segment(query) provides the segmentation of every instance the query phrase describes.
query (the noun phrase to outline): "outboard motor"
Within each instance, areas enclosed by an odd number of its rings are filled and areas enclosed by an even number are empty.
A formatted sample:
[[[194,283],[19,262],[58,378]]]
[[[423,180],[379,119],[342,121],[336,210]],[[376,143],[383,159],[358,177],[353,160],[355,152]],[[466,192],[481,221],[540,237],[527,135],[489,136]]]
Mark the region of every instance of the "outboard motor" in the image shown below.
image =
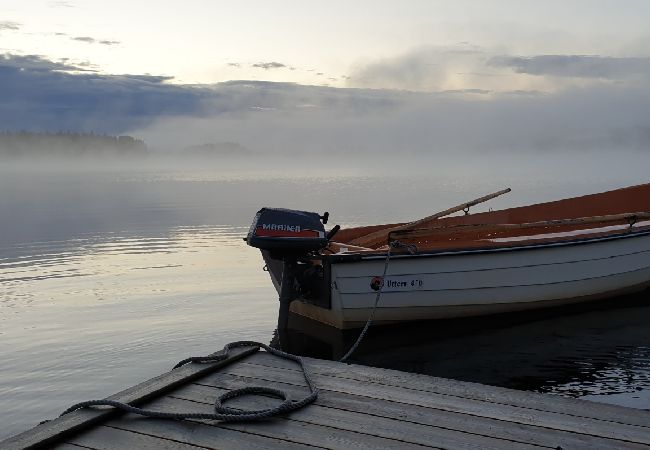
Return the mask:
[[[318,213],[275,208],[262,208],[255,216],[247,237],[248,245],[268,251],[277,259],[282,259],[286,256],[305,256],[312,252],[319,250],[327,246],[328,239],[325,233],[324,225],[327,221],[329,215],[327,211],[322,217]]]
[[[269,252],[272,259],[283,260],[283,267],[280,294],[280,308],[278,320],[278,331],[286,331],[290,303],[294,298],[294,282],[297,276],[298,260],[307,260],[317,252],[327,246],[329,241],[340,228],[337,224],[327,235],[324,226],[328,222],[329,213],[325,212],[321,217],[318,213],[276,208],[262,208],[255,217],[249,231],[246,240],[249,245]]]

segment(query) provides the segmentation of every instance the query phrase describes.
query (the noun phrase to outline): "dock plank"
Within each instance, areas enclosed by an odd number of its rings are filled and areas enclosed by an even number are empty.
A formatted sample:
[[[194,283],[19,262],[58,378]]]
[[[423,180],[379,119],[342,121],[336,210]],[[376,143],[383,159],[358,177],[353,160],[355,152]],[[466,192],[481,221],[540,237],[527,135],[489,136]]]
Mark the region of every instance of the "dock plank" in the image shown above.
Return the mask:
[[[212,447],[199,446],[171,440],[136,432],[122,430],[109,426],[101,425],[88,432],[83,432],[68,443],[96,450],[141,449],[174,450],[198,450],[216,448]],[[58,446],[52,449],[60,450]]]
[[[464,441],[480,440],[481,436],[519,443],[554,448],[561,446],[574,449],[609,450],[616,445],[621,445],[620,441],[583,434],[545,428],[534,425],[516,424],[495,419],[467,415],[462,413],[446,411],[412,405],[408,407],[380,399],[370,399],[354,394],[344,394],[334,391],[322,390],[315,405],[340,410],[351,411],[368,415],[387,418],[433,428],[458,432],[465,436]],[[210,385],[199,384],[201,381],[174,392],[172,396],[209,403],[224,390],[231,390],[253,384],[260,384],[259,379],[248,379],[225,374],[210,377]],[[280,382],[272,382],[272,386],[283,390],[295,398],[302,396],[306,390],[302,387]],[[641,444],[625,443],[624,448],[641,449],[648,447]],[[291,419],[298,418],[292,414]],[[462,448],[462,443],[457,447]]]
[[[356,411],[337,407],[329,407],[322,404],[329,392],[321,391],[321,398],[308,408],[294,412],[287,416],[287,420],[302,422],[386,438],[408,443],[452,449],[507,449],[511,448],[524,449],[556,448],[557,444],[551,445],[547,443],[536,444],[521,440],[517,441],[501,436],[482,435],[469,430],[473,424],[466,423],[462,430],[457,430],[430,424],[426,424],[378,414],[371,414],[378,408],[374,401],[365,400],[365,408]],[[173,397],[204,404],[206,408],[211,408],[214,397],[231,389],[222,389],[196,384],[172,393]],[[262,408],[277,404],[277,400],[256,397],[237,402],[233,401],[233,406],[245,408]],[[275,385],[284,390],[286,385]],[[611,448],[612,442],[603,448]],[[290,388],[285,391],[291,392]],[[239,387],[245,385],[240,383]]]
[[[616,422],[543,410],[532,409],[524,406],[516,406],[433,392],[425,392],[408,387],[388,385],[316,373],[312,373],[312,378],[319,388],[350,394],[356,394],[370,398],[376,398],[408,405],[414,405],[464,413],[469,415],[494,418],[516,423],[536,425],[547,428],[582,433],[587,429],[591,435],[607,438],[650,445],[650,429],[647,427]],[[221,373],[257,378],[272,382],[284,381],[301,386],[301,374],[295,371],[266,366],[262,371],[253,364],[242,364],[225,368]],[[580,403],[586,403],[585,408],[598,407],[592,402],[574,401]]]
[[[352,364],[343,364],[310,358],[303,358],[307,367],[313,373],[390,386],[403,387],[407,386],[411,389],[515,406],[588,418],[593,418],[631,425],[650,427],[650,411],[639,410],[608,404],[582,401],[563,397],[516,390],[424,375]],[[295,371],[299,369],[292,363],[272,356],[263,351],[246,359],[245,364],[255,364],[267,367],[282,368]]]
[[[299,445],[290,441],[262,436],[258,434],[244,432],[223,427],[217,422],[182,420],[184,421],[174,421],[172,427],[169,420],[155,419],[148,419],[129,414],[108,423],[111,427],[121,430],[148,434],[169,440],[187,443],[197,446],[203,447],[225,449],[255,450],[260,448],[271,449],[291,449],[306,448],[305,444]],[[175,405],[175,410],[180,411],[182,407],[189,409],[196,410],[195,405]],[[164,403],[151,403],[150,407],[166,407]]]
[[[419,445],[399,440],[386,438],[360,432],[348,430],[278,417],[272,420],[253,422],[226,422],[196,421],[203,423],[212,424],[220,429],[234,430],[282,440],[298,444],[314,446],[331,449],[339,449],[343,450],[352,449],[391,449],[398,448],[409,449],[442,448],[435,445]],[[152,403],[152,407],[172,411],[182,411],[193,410],[203,412],[210,412],[213,405],[169,397],[166,397]]]

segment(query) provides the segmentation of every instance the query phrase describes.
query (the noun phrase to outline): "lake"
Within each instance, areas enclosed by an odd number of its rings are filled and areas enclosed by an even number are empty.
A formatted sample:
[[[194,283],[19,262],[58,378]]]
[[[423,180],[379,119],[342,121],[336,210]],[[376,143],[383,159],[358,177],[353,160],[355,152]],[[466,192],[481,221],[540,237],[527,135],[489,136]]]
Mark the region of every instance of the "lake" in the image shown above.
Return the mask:
[[[0,170],[0,348],[3,361],[0,376],[0,439],[52,418],[72,404],[82,400],[102,398],[170,369],[174,363],[188,356],[208,354],[237,339],[256,340],[267,343],[273,339],[277,317],[277,298],[259,253],[242,242],[255,213],[263,205],[331,213],[330,225],[348,226],[415,219],[509,186],[514,192],[471,209],[475,212],[577,195],[647,182],[648,156],[623,163],[614,158],[551,165],[544,157],[518,164],[496,160],[486,163],[425,161],[397,162],[385,158],[340,168],[324,159],[300,168],[291,159],[260,167],[245,161],[229,164],[211,162],[200,165],[87,165],[73,169],[62,166],[3,165]],[[620,307],[512,323],[484,322],[478,327],[432,330],[431,325],[374,329],[355,357],[359,363],[650,409],[650,306],[639,298]],[[292,348],[299,353],[335,358],[354,341],[356,335],[302,324],[292,335]]]

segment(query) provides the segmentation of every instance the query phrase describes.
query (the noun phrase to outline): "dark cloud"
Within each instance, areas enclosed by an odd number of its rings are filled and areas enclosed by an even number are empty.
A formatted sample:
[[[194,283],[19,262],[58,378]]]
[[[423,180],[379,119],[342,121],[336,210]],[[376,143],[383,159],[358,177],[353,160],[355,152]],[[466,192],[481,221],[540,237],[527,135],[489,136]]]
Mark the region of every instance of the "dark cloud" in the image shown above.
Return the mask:
[[[79,73],[83,68],[63,62],[56,62],[34,55],[21,56],[0,54],[0,123],[3,130],[56,131],[61,130],[118,133],[131,128],[142,126],[165,115],[184,116],[202,115],[216,112],[203,100],[215,96],[207,89],[184,86],[176,86],[164,83],[171,77],[144,75],[101,75],[89,72]]]
[[[265,69],[266,70],[273,69],[282,68],[286,67],[286,65],[282,63],[276,62],[263,62],[259,63],[252,64],[252,67]]]
[[[174,79],[174,76],[160,76],[145,74],[123,74],[122,77],[128,78],[133,80],[137,80],[152,83],[160,83]]]
[[[0,69],[15,69],[23,71],[46,71],[79,71],[86,70],[80,67],[68,64],[64,62],[54,62],[37,55],[21,55],[5,54],[0,56]]]
[[[116,45],[121,43],[120,41],[112,40],[100,40],[87,36],[79,36],[77,37],[72,37],[69,39],[73,40],[87,43],[92,44],[108,45],[108,46],[112,45]],[[57,33],[57,35],[66,35],[63,33]]]
[[[77,41],[88,43],[95,43],[96,41],[94,38],[86,36],[79,36],[77,37],[73,37],[70,39]]]
[[[0,21],[0,31],[5,30],[19,30],[21,26],[21,24],[15,22],[7,21]]]
[[[487,64],[496,67],[507,67],[518,73],[536,75],[544,75],[562,77],[593,78],[606,79],[623,79],[633,76],[650,74],[650,58],[640,57],[612,57],[581,55],[539,55],[530,57],[514,56],[500,56],[491,58]]]

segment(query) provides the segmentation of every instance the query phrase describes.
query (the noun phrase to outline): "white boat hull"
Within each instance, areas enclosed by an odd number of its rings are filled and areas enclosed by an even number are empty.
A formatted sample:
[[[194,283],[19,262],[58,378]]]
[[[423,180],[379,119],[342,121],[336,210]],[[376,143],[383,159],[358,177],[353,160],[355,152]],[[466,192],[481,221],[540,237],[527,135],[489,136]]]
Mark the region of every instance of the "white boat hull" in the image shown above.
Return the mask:
[[[650,286],[650,233],[644,232],[569,242],[475,251],[459,251],[412,255],[394,255],[390,260],[375,318],[378,323],[476,316],[536,309],[589,301],[643,290]],[[372,312],[377,293],[371,286],[373,279],[382,275],[386,258],[379,256],[333,260],[329,265],[331,285],[331,307],[327,309],[298,301],[293,302],[291,311],[340,328],[351,328],[363,325]]]

